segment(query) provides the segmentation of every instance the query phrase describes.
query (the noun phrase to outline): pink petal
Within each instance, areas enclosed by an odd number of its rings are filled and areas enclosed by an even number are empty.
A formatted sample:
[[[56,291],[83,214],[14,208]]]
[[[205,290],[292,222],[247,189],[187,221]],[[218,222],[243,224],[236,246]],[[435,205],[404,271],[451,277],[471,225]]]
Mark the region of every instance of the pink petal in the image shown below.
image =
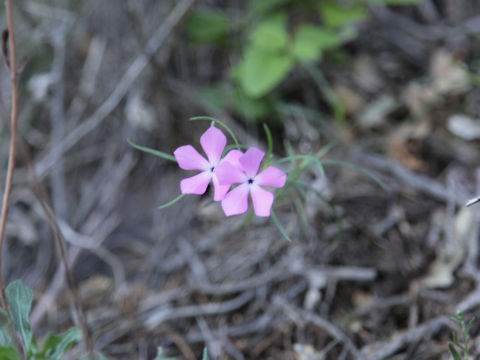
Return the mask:
[[[174,155],[180,168],[187,170],[207,170],[210,166],[206,159],[199,154],[197,150],[190,145],[185,145],[178,148],[174,151]]]
[[[246,184],[242,184],[226,194],[225,198],[221,201],[222,208],[226,216],[241,214],[246,212],[248,208],[248,198],[249,188]]]
[[[257,216],[266,217],[270,216],[270,213],[274,198],[274,195],[270,192],[266,190],[259,186],[251,186],[251,195],[255,213]]]
[[[228,191],[229,190],[231,185],[230,184],[226,185],[220,185],[217,176],[213,173],[212,180],[214,187],[214,201],[220,201],[224,199],[225,195]]]
[[[234,150],[229,151],[226,155],[221,161],[221,162],[226,161],[232,163],[232,165],[236,166],[240,166],[239,159],[243,154],[240,150],[238,150],[234,149]]]
[[[241,183],[246,181],[246,176],[240,167],[232,165],[233,164],[227,161],[222,161],[216,168],[215,166],[214,172],[218,179],[220,185],[229,185],[237,183]]]
[[[181,180],[180,185],[182,194],[204,194],[210,181],[212,177],[212,173],[208,171],[204,171],[204,172],[188,178]]]
[[[261,162],[264,156],[264,152],[257,148],[252,147],[247,150],[245,154],[239,158],[239,161],[244,170],[248,177],[254,177],[257,173]]]
[[[206,154],[211,165],[216,166],[219,161],[226,144],[226,136],[217,128],[212,126],[203,133],[200,139],[201,145]]]
[[[272,166],[270,166],[265,169],[259,174],[255,177],[256,181],[259,185],[277,187],[275,188],[280,188],[284,186],[286,181],[286,173],[281,170]]]

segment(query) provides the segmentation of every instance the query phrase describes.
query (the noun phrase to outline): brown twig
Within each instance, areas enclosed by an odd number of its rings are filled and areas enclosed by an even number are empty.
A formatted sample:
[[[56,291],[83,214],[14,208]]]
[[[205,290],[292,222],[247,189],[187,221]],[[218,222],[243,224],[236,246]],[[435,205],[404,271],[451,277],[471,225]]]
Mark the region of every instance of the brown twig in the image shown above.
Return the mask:
[[[0,289],[2,305],[7,312],[9,311],[6,297],[2,271],[2,252],[8,205],[12,183],[15,158],[17,129],[18,107],[17,73],[16,64],[16,60],[15,41],[11,0],[6,0],[7,19],[8,27],[8,36],[3,37],[5,43],[8,38],[9,44],[9,60],[7,62],[11,80],[11,92],[12,96],[11,103],[11,125],[10,129],[11,133],[10,146],[7,171],[4,191],[4,195],[0,219]],[[6,43],[3,48],[6,49]]]
[[[71,294],[77,319],[83,335],[86,349],[89,354],[91,360],[94,360],[94,347],[87,324],[86,318],[74,280],[73,275],[69,267],[68,259],[65,244],[65,240],[50,202],[46,190],[35,172],[31,157],[26,146],[22,146],[22,156],[30,171],[35,190],[36,196],[39,201],[43,211],[47,217],[47,221],[59,251],[60,258],[64,268],[67,285]]]
[[[0,220],[0,269],[2,262],[2,251],[8,204],[12,183],[17,140],[18,98],[17,77],[19,73],[16,63],[15,41],[12,15],[11,0],[6,0],[8,28],[2,37],[3,41],[2,47],[6,65],[10,73],[12,90],[12,102],[10,127],[11,135],[11,140],[7,173],[2,210]],[[68,286],[72,296],[75,310],[83,335],[86,347],[91,359],[94,360],[93,345],[79,297],[74,283],[72,274],[69,268],[63,237],[45,189],[35,172],[31,156],[26,145],[24,145],[20,148],[22,157],[30,172],[37,197],[46,216],[54,238],[58,246],[60,255],[65,271]],[[4,307],[8,313],[8,304],[6,298],[2,273],[0,270],[0,288],[3,308]]]

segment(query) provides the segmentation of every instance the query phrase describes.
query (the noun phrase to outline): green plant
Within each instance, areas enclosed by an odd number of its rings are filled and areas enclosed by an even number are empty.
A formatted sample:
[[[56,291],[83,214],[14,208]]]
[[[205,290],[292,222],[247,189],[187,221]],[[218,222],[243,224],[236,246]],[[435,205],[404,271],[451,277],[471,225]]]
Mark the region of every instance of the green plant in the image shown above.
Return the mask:
[[[384,184],[368,172],[349,163],[324,159],[334,145],[328,145],[313,154],[295,154],[292,149],[287,149],[288,155],[282,159],[272,160],[273,154],[273,137],[268,127],[264,125],[267,142],[267,150],[260,171],[275,168],[275,174],[282,177],[282,185],[277,184],[271,179],[264,185],[276,188],[274,195],[270,193],[272,200],[268,207],[268,211],[259,213],[255,208],[255,215],[260,216],[270,217],[282,235],[286,240],[291,241],[290,236],[279,220],[272,206],[273,198],[277,199],[273,205],[289,202],[293,204],[301,221],[302,226],[308,227],[309,223],[303,207],[310,195],[316,196],[322,201],[329,202],[312,186],[304,182],[300,176],[310,169],[314,167],[320,176],[325,176],[324,166],[339,166],[351,168],[374,180],[382,187],[387,188]],[[162,209],[173,205],[187,194],[204,194],[212,176],[220,176],[222,164],[216,163],[210,168],[207,161],[190,145],[180,147],[175,152],[175,157],[163,152],[137,145],[127,139],[130,145],[137,149],[170,161],[187,164],[181,169],[188,170],[202,170],[199,174],[185,180],[198,182],[200,178],[207,177],[200,191],[190,191],[190,185],[187,191],[180,185],[182,194],[158,208]],[[190,120],[206,120],[211,122],[211,126],[217,125],[225,129],[234,141],[234,145],[225,146],[225,139],[220,150],[215,144],[216,149],[223,153],[223,161],[229,162],[234,161],[229,165],[230,169],[235,160],[224,160],[229,156],[229,152],[233,149],[238,152],[247,148],[240,144],[231,129],[221,121],[210,117],[197,117]],[[227,195],[223,194],[220,198],[215,200],[221,203],[227,216],[245,213],[243,224],[253,219],[252,212],[246,212],[246,208],[240,212],[232,213],[227,209],[226,199]],[[207,169],[196,166],[199,161],[207,162]],[[254,180],[247,181],[255,187],[263,184],[259,181],[257,185]],[[287,175],[279,168],[282,166],[288,166]],[[189,155],[195,160],[187,159],[187,154],[197,153],[197,156]],[[258,169],[255,169],[255,173],[249,176],[255,178]],[[214,180],[212,180],[217,195],[217,189]],[[180,149],[185,155],[179,155]],[[232,191],[236,188],[235,182]],[[221,132],[217,129],[215,133]],[[255,200],[252,198],[255,207]],[[262,194],[266,191],[262,189]],[[237,203],[242,201],[238,199]],[[332,211],[336,217],[335,211]],[[206,135],[207,131],[202,137]]]
[[[203,7],[194,12],[187,23],[187,33],[194,44],[207,44],[227,47],[238,43],[242,44],[238,62],[231,69],[231,78],[201,90],[201,96],[209,105],[233,111],[247,121],[257,121],[279,113],[278,108],[284,99],[272,94],[272,90],[284,81],[294,69],[304,70],[317,86],[323,98],[332,109],[336,120],[341,123],[344,119],[344,110],[342,105],[319,68],[319,64],[327,53],[338,54],[344,44],[355,39],[359,33],[357,24],[366,20],[369,14],[368,5],[406,5],[418,3],[422,0],[325,0],[321,1],[311,0],[253,0],[248,2],[244,14],[236,18],[219,8],[211,7]],[[233,38],[239,41],[226,41]]]
[[[452,332],[452,341],[448,345],[450,352],[452,355],[454,360],[462,360],[462,358],[459,353],[460,352],[463,356],[463,360],[468,360],[469,358],[469,352],[470,330],[475,319],[473,316],[468,322],[465,321],[463,313],[459,310],[455,315],[457,316],[450,318],[460,326],[464,339],[462,344],[457,337],[456,332]]]
[[[43,343],[43,346],[39,347],[30,326],[29,315],[33,298],[33,294],[30,289],[23,284],[23,282],[17,280],[8,285],[5,291],[10,312],[10,316],[4,311],[0,309],[0,359],[9,360],[24,359],[47,360],[60,360],[65,352],[74,344],[80,341],[82,337],[78,328],[74,327],[60,334],[49,334]]]

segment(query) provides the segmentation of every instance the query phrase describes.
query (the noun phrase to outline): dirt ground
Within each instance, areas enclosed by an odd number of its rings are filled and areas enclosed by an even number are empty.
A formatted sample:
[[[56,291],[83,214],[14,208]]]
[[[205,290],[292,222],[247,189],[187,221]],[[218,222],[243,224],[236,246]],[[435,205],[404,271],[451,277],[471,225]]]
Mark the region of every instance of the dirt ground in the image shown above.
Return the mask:
[[[448,344],[452,331],[462,334],[451,318],[460,309],[468,320],[480,309],[480,287],[478,234],[480,205],[465,207],[468,200],[480,194],[480,3],[475,0],[429,0],[410,6],[368,6],[369,19],[358,24],[358,36],[340,48],[343,59],[327,55],[318,65],[336,97],[343,102],[346,117],[339,123],[310,74],[297,68],[271,93],[281,99],[284,108],[258,121],[247,121],[230,108],[215,107],[199,94],[201,89],[221,80],[229,81],[230,66],[240,58],[241,42],[233,33],[231,48],[189,44],[185,23],[191,12],[210,5],[241,17],[246,3],[236,0],[145,0],[15,1],[18,52],[27,59],[20,80],[20,133],[33,158],[36,172],[46,187],[68,247],[68,255],[96,347],[109,359],[153,359],[159,346],[166,355],[182,359],[199,359],[206,345],[212,359],[387,359],[404,360],[450,359]],[[180,194],[179,181],[186,175],[176,164],[133,149],[126,140],[169,153],[181,145],[197,143],[208,122],[189,122],[190,116],[210,115],[224,121],[243,143],[267,148],[261,122],[268,122],[274,137],[274,150],[278,159],[288,153],[286,143],[296,154],[314,153],[332,143],[333,148],[324,158],[325,175],[312,168],[301,176],[320,196],[309,193],[304,203],[280,201],[274,210],[292,240],[287,242],[271,219],[257,218],[244,224],[244,217],[226,217],[209,196],[188,196],[166,210],[157,208]],[[75,321],[62,267],[25,163],[19,155],[9,213],[3,271],[8,282],[21,277],[36,293],[30,321],[37,336],[69,328]],[[9,88],[7,71],[1,70],[2,103],[0,113],[8,120]],[[471,327],[471,358],[480,353],[479,320]],[[3,124],[0,145],[0,164],[6,169],[9,136]]]

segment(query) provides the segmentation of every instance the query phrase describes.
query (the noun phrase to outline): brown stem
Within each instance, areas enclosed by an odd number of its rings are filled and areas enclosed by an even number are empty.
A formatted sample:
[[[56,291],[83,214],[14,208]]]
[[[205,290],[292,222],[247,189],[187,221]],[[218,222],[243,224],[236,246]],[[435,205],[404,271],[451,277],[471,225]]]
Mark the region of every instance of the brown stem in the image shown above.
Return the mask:
[[[8,27],[10,57],[8,62],[8,66],[10,71],[11,85],[11,92],[12,96],[11,103],[11,111],[10,128],[11,134],[7,173],[5,183],[4,194],[0,218],[0,290],[2,305],[7,312],[9,311],[6,297],[2,271],[2,266],[3,244],[8,205],[11,190],[15,160],[16,142],[17,130],[18,106],[17,72],[16,65],[15,36],[13,23],[12,4],[11,0],[6,0],[7,19]]]

